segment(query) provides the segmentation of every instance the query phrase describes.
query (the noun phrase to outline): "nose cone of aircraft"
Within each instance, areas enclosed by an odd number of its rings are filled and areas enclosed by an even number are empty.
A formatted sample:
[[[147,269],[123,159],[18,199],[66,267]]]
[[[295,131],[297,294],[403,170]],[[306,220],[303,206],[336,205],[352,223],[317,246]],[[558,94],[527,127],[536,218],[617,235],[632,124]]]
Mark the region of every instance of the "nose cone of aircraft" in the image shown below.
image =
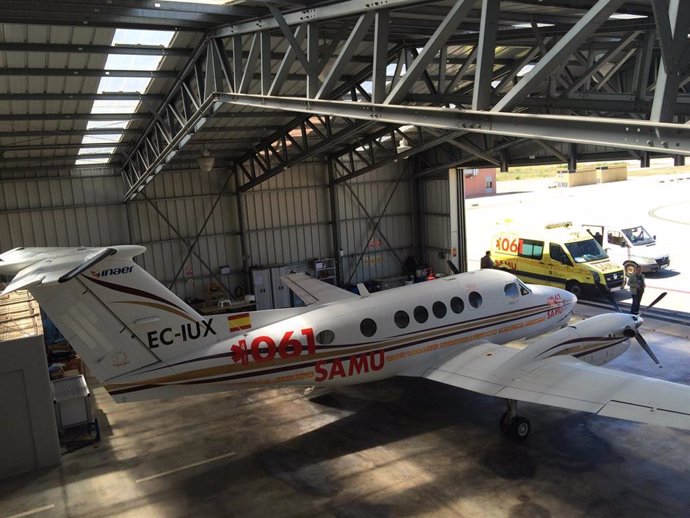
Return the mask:
[[[576,295],[572,293],[565,290],[559,290],[564,301],[567,312],[572,312],[578,300]]]
[[[538,285],[529,285],[535,295],[546,298],[547,305],[560,308],[559,313],[565,314],[569,314],[573,311],[578,299],[575,295],[565,290],[557,288]]]

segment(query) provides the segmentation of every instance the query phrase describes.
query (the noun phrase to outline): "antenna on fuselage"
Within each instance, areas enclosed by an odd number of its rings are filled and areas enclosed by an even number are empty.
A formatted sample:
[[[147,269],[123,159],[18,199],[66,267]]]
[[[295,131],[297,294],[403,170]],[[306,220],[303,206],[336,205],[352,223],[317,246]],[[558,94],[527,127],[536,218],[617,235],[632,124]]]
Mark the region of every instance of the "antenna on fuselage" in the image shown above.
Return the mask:
[[[366,286],[362,283],[358,283],[357,286],[359,293],[361,297],[366,297],[370,296],[370,292],[367,290]]]

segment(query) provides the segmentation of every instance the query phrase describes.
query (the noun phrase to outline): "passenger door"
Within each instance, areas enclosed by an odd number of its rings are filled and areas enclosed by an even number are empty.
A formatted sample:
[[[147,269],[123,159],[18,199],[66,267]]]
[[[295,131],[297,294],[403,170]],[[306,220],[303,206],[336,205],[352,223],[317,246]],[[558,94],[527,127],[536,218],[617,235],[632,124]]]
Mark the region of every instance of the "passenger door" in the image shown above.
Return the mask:
[[[561,245],[556,243],[549,243],[549,256],[546,261],[549,274],[549,285],[557,287],[564,288],[566,282],[574,276],[574,265]]]

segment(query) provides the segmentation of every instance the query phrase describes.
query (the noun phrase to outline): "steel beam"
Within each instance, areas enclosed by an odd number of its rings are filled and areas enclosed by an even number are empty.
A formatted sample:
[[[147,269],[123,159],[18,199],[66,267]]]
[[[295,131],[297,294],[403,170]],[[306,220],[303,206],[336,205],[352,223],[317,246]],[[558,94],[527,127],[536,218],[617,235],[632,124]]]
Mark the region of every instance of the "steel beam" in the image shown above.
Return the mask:
[[[681,81],[681,67],[680,62],[683,58],[688,49],[688,29],[690,25],[690,9],[685,5],[681,7],[682,0],[670,0],[667,12],[660,8],[660,0],[654,0],[653,3],[655,16],[660,32],[659,36],[667,40],[662,47],[662,56],[663,66],[659,67],[654,95],[654,101],[649,119],[653,121],[669,122],[673,120],[680,81]],[[670,30],[670,35],[664,32]]]
[[[475,71],[472,106],[472,110],[485,110],[489,108],[489,102],[491,94],[491,84],[493,80],[493,73],[497,27],[500,0],[482,0],[482,7],[479,38],[478,46],[477,65]]]
[[[173,70],[157,70],[153,71],[141,70],[117,70],[109,69],[106,71],[101,68],[96,69],[78,68],[32,68],[12,67],[12,68],[2,68],[2,75],[7,76],[18,76],[23,77],[27,76],[56,77],[122,77],[164,79],[175,79],[177,76],[177,72]]]
[[[380,10],[376,12],[375,19],[372,82],[372,101],[376,103],[381,103],[385,99],[386,89],[386,71],[388,63],[388,34],[389,14],[389,10]]]
[[[479,50],[478,46],[474,46],[472,50],[467,57],[453,78],[448,86],[443,91],[447,94],[452,93],[455,88],[460,82],[468,71],[469,67],[474,63]]]
[[[163,100],[163,95],[153,94],[127,93],[105,93],[90,93],[86,94],[78,93],[16,93],[0,94],[0,101],[5,101],[9,102],[14,101],[71,101],[80,102],[103,101],[131,101],[154,102],[158,103]],[[127,113],[121,114],[121,119],[127,119],[130,115]]]
[[[626,0],[599,0],[568,32],[565,36],[558,41],[523,79],[500,101],[492,108],[494,112],[506,111],[514,107],[518,102],[529,94],[533,88],[544,80],[552,72],[558,67],[602,24],[623,4]]]
[[[561,96],[566,96],[570,93],[577,90],[588,82],[594,74],[599,72],[603,67],[609,63],[628,46],[637,39],[641,32],[633,32],[633,33],[622,39],[617,46],[606,53],[583,73],[581,75],[580,79],[576,81],[567,89],[561,93]]]
[[[340,52],[335,62],[324,79],[321,87],[314,97],[318,99],[328,98],[343,74],[346,67],[350,62],[355,52],[374,21],[374,13],[368,12],[360,16],[346,41],[342,47]]]
[[[386,0],[382,2],[364,2],[360,0],[347,0],[349,1],[338,2],[328,5],[309,8],[286,14],[281,14],[281,22],[273,16],[247,22],[226,26],[210,31],[209,36],[222,38],[236,35],[253,33],[257,30],[266,30],[279,28],[282,23],[287,26],[346,17],[360,14],[367,11],[375,11],[382,8],[393,9],[423,3],[419,0]],[[273,5],[269,3],[269,8]]]
[[[416,80],[422,75],[437,53],[442,45],[446,42],[469,12],[473,5],[473,0],[457,0],[453,5],[444,19],[426,43],[424,47],[412,64],[408,67],[404,77],[394,86],[386,99],[383,104],[394,104],[401,100],[408,92]]]
[[[364,167],[356,168],[354,160],[350,160],[351,165],[349,167],[341,160],[337,157],[333,157],[343,170],[349,171],[346,175],[341,175],[336,179],[336,183],[342,183],[372,171],[383,166],[397,161],[401,159],[408,159],[462,135],[466,132],[450,132],[424,142],[417,144],[409,150],[398,154],[391,154],[387,157],[383,159],[374,157],[373,155],[368,158],[357,155]],[[348,152],[351,156],[354,152],[350,150]]]
[[[546,115],[449,110],[441,108],[379,105],[338,101],[307,100],[299,98],[269,98],[255,95],[225,94],[221,93],[216,96],[217,101],[266,109],[282,110],[304,113],[316,113],[403,125],[407,124],[480,133],[532,138],[653,151],[672,152],[676,154],[690,154],[690,126],[624,119]]]
[[[38,43],[22,43],[0,42],[0,52],[27,52],[43,54],[50,53],[83,54],[116,54],[183,57],[189,57],[192,53],[192,49],[171,47],[167,48],[160,46],[128,45],[102,45],[80,44]]]

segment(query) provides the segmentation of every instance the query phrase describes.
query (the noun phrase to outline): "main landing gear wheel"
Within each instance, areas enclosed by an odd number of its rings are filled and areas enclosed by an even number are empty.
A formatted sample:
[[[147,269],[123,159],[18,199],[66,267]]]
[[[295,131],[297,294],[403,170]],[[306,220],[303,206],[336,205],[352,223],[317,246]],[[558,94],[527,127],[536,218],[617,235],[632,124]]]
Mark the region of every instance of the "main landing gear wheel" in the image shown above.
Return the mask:
[[[531,430],[531,424],[527,418],[517,415],[517,402],[514,400],[507,400],[508,409],[501,417],[499,421],[499,427],[502,432],[511,437],[519,440],[523,440],[527,438]]]

